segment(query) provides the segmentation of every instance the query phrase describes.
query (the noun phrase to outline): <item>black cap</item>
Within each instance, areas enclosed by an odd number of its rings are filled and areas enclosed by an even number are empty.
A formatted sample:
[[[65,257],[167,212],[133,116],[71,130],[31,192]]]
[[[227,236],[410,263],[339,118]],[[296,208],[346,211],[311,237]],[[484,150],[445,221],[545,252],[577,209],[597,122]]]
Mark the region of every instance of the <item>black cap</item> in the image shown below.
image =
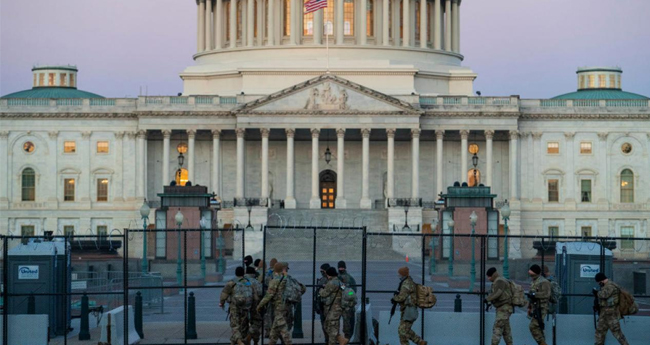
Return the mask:
[[[595,278],[596,282],[601,282],[605,280],[606,279],[608,279],[604,273],[600,272],[596,274]]]
[[[528,269],[537,275],[539,275],[541,273],[541,269],[539,265],[535,264]]]
[[[254,264],[255,267],[258,267],[261,261],[262,260],[258,258],[258,259],[255,260],[253,264]]]
[[[491,268],[487,270],[486,275],[486,276],[490,277],[497,271],[495,267],[491,267]]]
[[[244,260],[245,265],[248,266],[253,263],[253,257],[249,255],[245,257]]]
[[[346,263],[343,261],[339,261],[337,266],[340,270],[341,268],[346,269]]]
[[[255,268],[251,266],[248,266],[246,269],[246,274],[255,274],[256,272]]]
[[[328,271],[326,270],[331,267],[330,266],[328,263],[325,263],[321,265],[320,268],[322,270]]]
[[[238,277],[243,277],[245,273],[245,269],[244,268],[240,266],[241,267],[237,267],[235,271],[235,275]]]
[[[326,271],[327,276],[336,277],[338,276],[338,274],[337,270],[333,267],[329,267]]]

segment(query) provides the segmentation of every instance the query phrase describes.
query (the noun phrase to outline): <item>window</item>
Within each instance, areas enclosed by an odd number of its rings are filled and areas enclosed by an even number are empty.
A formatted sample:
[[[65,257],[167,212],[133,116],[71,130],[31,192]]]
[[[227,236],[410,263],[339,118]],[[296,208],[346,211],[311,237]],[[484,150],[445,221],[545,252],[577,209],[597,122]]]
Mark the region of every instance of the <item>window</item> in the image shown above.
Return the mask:
[[[589,88],[595,88],[595,77],[594,75],[590,75],[588,76]]]
[[[579,84],[578,88],[580,89],[585,87],[584,82],[585,80],[584,75],[580,75],[582,76],[579,76]]]
[[[633,238],[634,236],[634,227],[628,226],[623,226],[625,227],[621,227],[621,238]],[[634,250],[634,241],[630,239],[626,240],[621,240],[621,244],[620,246],[621,250]]]
[[[621,89],[621,80],[622,76],[618,75],[620,76],[617,76],[617,89]]]
[[[66,73],[62,73],[60,74],[59,85],[62,86],[67,86],[67,75]]]
[[[548,236],[552,237],[553,238],[559,237],[559,227],[557,226],[549,226],[548,229]]]
[[[547,145],[547,154],[559,154],[559,142],[548,142]]]
[[[75,199],[75,179],[64,179],[64,201],[74,201]]]
[[[75,87],[75,74],[70,74],[70,85],[68,86],[72,87]]]
[[[35,236],[35,227],[32,225],[21,225],[21,236]]]
[[[23,149],[25,153],[31,153],[34,151],[35,147],[35,146],[33,143],[33,142],[28,141],[23,144]]]
[[[108,179],[104,178],[100,179],[97,179],[97,201],[100,202],[104,202],[108,201]]]
[[[621,172],[621,180],[620,197],[621,203],[634,203],[634,175],[632,171],[628,169],[626,169]]]
[[[76,151],[76,142],[74,141],[65,141],[64,144],[64,153],[75,153]]]
[[[21,181],[22,187],[22,201],[35,201],[35,171],[31,168],[27,168],[23,170],[22,175]]]
[[[55,86],[55,74],[53,73],[49,73],[48,76],[48,86]]]
[[[100,240],[102,239],[106,239],[106,238],[108,235],[108,227],[105,225],[98,225],[96,228],[97,235]]]
[[[580,154],[592,154],[592,143],[590,142],[581,142],[580,145]]]
[[[44,86],[44,73],[40,73],[39,76],[39,86]]]
[[[328,4],[326,8],[323,9],[324,21],[324,30],[323,35],[328,35],[333,36],[335,28],[334,27],[334,15],[335,7],[334,0],[328,0]],[[311,12],[303,16],[303,36],[312,36],[314,27],[314,14],[317,12]],[[302,0],[306,4],[310,0]]]
[[[355,10],[354,5],[354,0],[344,0],[344,36],[354,36],[354,14]]]
[[[616,88],[616,81],[615,83],[616,78],[615,75],[610,75],[609,78],[609,88]]]
[[[558,202],[559,200],[559,191],[558,187],[559,183],[559,180],[555,179],[550,179],[552,180],[548,180],[548,201],[551,202]]]
[[[34,87],[38,86],[37,81],[37,74],[34,74],[33,77],[34,77],[33,81],[33,85]]]
[[[242,28],[243,20],[244,12],[243,14],[244,8],[244,1],[240,1],[237,3],[236,16],[236,38],[238,39],[242,39]]]
[[[97,144],[97,153],[109,153],[109,142],[107,141],[98,141]]]
[[[366,15],[366,27],[367,37],[371,37],[374,36],[373,27],[374,29],[374,17],[373,12],[374,0],[368,0],[367,2]],[[419,28],[419,25],[416,27]]]
[[[64,236],[70,236],[70,237],[74,236],[74,226],[72,225],[65,225],[63,228]]]
[[[177,185],[181,186],[185,186],[188,180],[188,170],[182,168],[178,170],[177,170],[175,180]]]
[[[587,203],[591,202],[592,198],[591,197],[591,193],[592,185],[591,180],[587,179],[583,180],[581,180],[581,202],[587,202]]]
[[[584,237],[591,237],[592,235],[592,227],[590,226],[582,226],[581,229],[581,236]]]
[[[284,24],[284,35],[288,37],[291,33],[291,0],[284,0],[284,18],[283,16]]]
[[[599,75],[599,87],[602,88],[606,88],[606,75]]]

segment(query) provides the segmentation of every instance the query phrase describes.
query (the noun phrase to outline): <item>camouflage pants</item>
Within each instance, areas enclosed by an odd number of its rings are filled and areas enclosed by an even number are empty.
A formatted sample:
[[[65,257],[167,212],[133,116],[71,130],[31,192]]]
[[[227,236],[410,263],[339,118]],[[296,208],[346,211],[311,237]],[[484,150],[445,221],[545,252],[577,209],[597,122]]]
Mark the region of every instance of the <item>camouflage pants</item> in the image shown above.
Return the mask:
[[[241,340],[242,342],[248,334],[248,329],[249,319],[248,321],[249,314],[249,310],[241,310],[230,307],[230,326],[232,331],[231,342],[236,343]]]
[[[502,337],[507,345],[512,345],[513,343],[512,335],[510,326],[509,319],[513,311],[512,306],[508,305],[504,305],[496,309],[496,315],[495,322],[493,328],[493,333],[491,343],[491,345],[498,345],[500,342]]]
[[[270,337],[269,336],[271,327],[273,323],[274,317],[274,315],[273,308],[269,307],[270,308],[267,308],[263,318],[264,320],[264,333],[266,338]]]
[[[421,338],[412,330],[413,322],[406,321],[401,319],[398,328],[398,334],[400,341],[400,345],[409,345],[409,340],[417,344],[421,341]]]
[[[340,326],[340,318],[335,318],[337,319],[327,319],[325,322],[325,327],[327,342],[328,345],[335,345],[339,342],[337,338],[339,334]]]
[[[291,304],[287,302],[285,310],[285,319],[287,323],[288,330],[291,331],[294,325],[294,317],[295,305]]]
[[[620,317],[619,311],[615,307],[601,308],[600,314],[597,325],[595,337],[595,345],[604,345],[608,329],[611,331],[613,336],[616,338],[621,345],[629,345],[624,335],[621,330],[619,321]]]
[[[325,339],[325,342],[328,343],[328,339],[327,326],[325,315],[323,311],[322,310],[320,316],[321,324],[322,328]]]
[[[545,344],[545,337],[544,332],[541,328],[541,326],[537,320],[537,319],[533,317],[529,325],[529,329],[531,333],[532,336],[537,343],[538,345]],[[542,308],[541,313],[542,317],[540,318],[544,321],[546,318],[547,314],[547,310],[546,308]]]
[[[274,319],[270,330],[269,339],[269,345],[275,345],[280,337],[285,345],[291,345],[292,343],[291,336],[288,329],[287,323],[285,319],[285,313],[278,312],[276,310]]]
[[[263,318],[261,314],[257,312],[255,308],[252,308],[251,311],[250,324],[249,329],[249,333],[256,344],[258,343],[261,335],[261,330],[263,322]]]
[[[342,316],[343,318],[343,332],[346,338],[350,340],[354,332],[355,320],[355,308],[350,309],[352,310],[343,310]]]

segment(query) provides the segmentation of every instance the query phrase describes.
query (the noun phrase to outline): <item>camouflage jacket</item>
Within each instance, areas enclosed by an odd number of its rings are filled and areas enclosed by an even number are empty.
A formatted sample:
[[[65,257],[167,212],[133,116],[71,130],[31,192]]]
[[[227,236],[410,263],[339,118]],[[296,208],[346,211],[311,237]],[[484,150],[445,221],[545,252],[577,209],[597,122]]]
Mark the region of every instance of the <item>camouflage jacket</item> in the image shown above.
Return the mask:
[[[354,278],[346,271],[344,272],[346,273],[339,273],[338,278],[340,281],[348,287],[350,287],[354,290],[355,294],[357,291],[356,282]]]
[[[253,291],[253,305],[254,307],[259,303],[261,299],[263,294],[263,290],[262,283],[259,282],[256,278],[254,274],[246,274],[245,277],[248,278],[251,283],[251,284]]]
[[[341,283],[336,276],[328,281],[324,288],[320,289],[319,295],[322,299],[324,306],[324,311],[329,319],[330,318],[340,316],[342,311],[341,302],[342,292],[341,287]]]
[[[283,300],[283,295],[286,285],[286,281],[283,276],[277,275],[270,281],[268,289],[265,296],[259,303],[258,308],[263,308],[270,303],[275,313],[283,313],[285,308],[285,304]]]
[[[407,306],[411,306],[414,305],[414,297],[416,286],[414,282],[410,276],[405,278],[401,284],[398,294],[393,297],[393,299],[396,303],[400,304],[400,309],[403,313]]]
[[[227,301],[229,303],[231,302],[231,298],[234,293],[234,288],[236,284],[236,282],[248,279],[245,277],[236,277],[231,280],[227,282],[222,291],[220,295],[220,304],[224,305]]]
[[[620,290],[618,286],[610,281],[609,281],[599,290],[598,294],[599,304],[601,308],[615,307],[619,305]]]
[[[547,279],[540,275],[533,280],[529,290],[530,293],[535,293],[535,297],[539,302],[540,307],[547,309],[548,307],[549,301],[552,291],[552,287],[550,283]]]
[[[507,304],[511,304],[511,296],[510,285],[508,281],[495,272],[493,275],[496,279],[492,284],[491,288],[490,293],[487,297],[487,301],[493,304],[496,309],[502,306]]]

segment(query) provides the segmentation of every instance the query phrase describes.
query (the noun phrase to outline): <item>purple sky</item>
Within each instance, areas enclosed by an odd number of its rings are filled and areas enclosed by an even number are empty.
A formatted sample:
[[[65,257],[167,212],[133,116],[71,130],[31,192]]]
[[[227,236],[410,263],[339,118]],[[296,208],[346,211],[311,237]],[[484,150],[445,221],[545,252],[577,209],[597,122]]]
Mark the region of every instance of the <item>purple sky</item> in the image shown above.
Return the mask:
[[[80,68],[79,88],[109,97],[137,96],[140,86],[148,86],[148,95],[174,95],[182,90],[182,83],[178,75],[186,66],[193,64],[192,56],[196,48],[196,8],[193,0],[0,0],[0,95],[31,88],[31,68],[33,64],[75,64]],[[462,52],[466,58],[464,64],[479,74],[474,87],[485,95],[520,95],[526,98],[545,98],[576,90],[575,70],[580,66],[619,66],[623,68],[623,89],[650,96],[650,22],[646,19],[650,11],[650,0],[464,0],[462,8]]]

